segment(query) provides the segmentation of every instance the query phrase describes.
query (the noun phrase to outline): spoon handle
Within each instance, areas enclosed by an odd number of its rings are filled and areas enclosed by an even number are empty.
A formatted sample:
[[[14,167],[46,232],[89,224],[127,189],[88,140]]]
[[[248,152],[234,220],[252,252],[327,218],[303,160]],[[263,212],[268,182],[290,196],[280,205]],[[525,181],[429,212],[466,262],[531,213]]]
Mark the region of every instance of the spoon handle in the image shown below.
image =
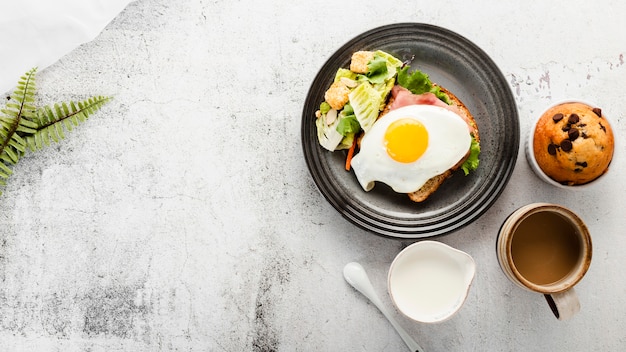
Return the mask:
[[[348,283],[370,300],[384,315],[396,330],[410,350],[414,352],[425,352],[422,348],[394,318],[382,303],[375,291],[365,271],[361,265],[355,262],[347,264],[344,268],[344,277]]]

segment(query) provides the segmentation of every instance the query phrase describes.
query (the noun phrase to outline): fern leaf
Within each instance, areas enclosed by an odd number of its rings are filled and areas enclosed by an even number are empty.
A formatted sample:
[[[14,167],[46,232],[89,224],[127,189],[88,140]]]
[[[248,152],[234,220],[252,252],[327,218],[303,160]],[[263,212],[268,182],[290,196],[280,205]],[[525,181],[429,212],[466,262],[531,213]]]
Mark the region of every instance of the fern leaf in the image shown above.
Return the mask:
[[[63,120],[63,124],[68,131],[72,131],[73,127],[73,125],[70,118]]]
[[[16,88],[9,98],[10,99],[5,106],[6,108],[2,110],[7,116],[20,119],[24,112],[30,112],[35,111],[34,103],[35,99],[35,92],[36,88],[35,81],[36,68],[34,68],[21,77]]]
[[[37,148],[35,148],[35,139],[33,135],[30,135],[25,137],[26,145],[30,151],[34,151],[33,152],[37,150]]]
[[[57,137],[55,140],[55,142],[59,142],[61,140],[65,138],[64,131],[64,130],[61,122],[64,120],[62,120],[58,122],[60,123],[55,123],[55,124],[50,126],[49,128],[52,129],[54,129],[54,132]]]
[[[47,129],[43,130],[42,129],[41,133],[34,134],[37,136],[38,135],[40,136],[44,146],[48,146],[51,144],[50,141],[49,134],[47,133]]]
[[[11,110],[7,111],[8,113],[13,114],[18,113],[19,111],[22,107],[21,102],[20,104],[19,101],[16,103],[7,103],[5,106]]]
[[[37,130],[27,127],[26,128],[23,124],[19,124],[16,129],[17,132],[21,132],[29,134],[32,134],[37,132]]]
[[[18,152],[22,154],[25,150],[25,145],[16,141],[15,139],[11,139],[8,145]]]
[[[68,114],[64,114],[64,112],[62,112],[60,107],[56,102],[54,105],[54,110],[55,114],[57,117],[62,116],[68,116]]]
[[[4,186],[13,172],[11,167],[17,163],[22,155],[28,150],[35,151],[65,138],[66,131],[70,131],[84,121],[113,98],[99,95],[77,102],[59,103],[37,109],[35,105],[35,92],[36,88],[35,81],[36,67],[21,77],[13,93],[9,96],[4,108],[0,109],[0,186]]]
[[[6,154],[8,153],[4,153],[0,154],[0,160],[1,160],[7,164],[13,164],[13,162],[11,158]]]
[[[36,68],[34,68],[20,78],[17,87],[9,97],[9,99],[4,108],[0,110],[0,185],[5,185],[7,180],[12,173],[9,166],[16,164],[25,151],[27,146],[27,141],[20,134],[25,135],[35,133],[37,125],[32,121],[36,110],[34,106],[35,98],[35,78]]]
[[[21,120],[20,121],[20,125],[25,128],[36,129],[38,128],[38,124],[36,122],[28,120],[23,119]]]
[[[10,159],[8,159],[10,163],[15,164],[19,161],[19,156],[12,148],[6,147],[5,146],[4,152],[8,157]]]
[[[3,178],[8,178],[13,172],[10,168],[3,163],[0,162],[0,172],[4,175],[6,175],[7,176]]]
[[[37,123],[36,131],[32,133],[32,138],[27,138],[27,147],[31,150],[38,150],[45,146],[49,145],[51,141],[57,143],[65,138],[65,131],[70,131],[76,126],[83,122],[90,116],[96,112],[104,105],[113,98],[105,96],[95,96],[79,102],[70,101],[69,103],[57,103],[50,106],[45,106],[37,110],[36,116],[33,120]],[[33,128],[28,122],[23,128]]]
[[[42,149],[51,143],[44,143],[44,140],[43,133],[35,133],[37,134],[30,135],[26,137],[26,145],[30,151],[34,151]]]

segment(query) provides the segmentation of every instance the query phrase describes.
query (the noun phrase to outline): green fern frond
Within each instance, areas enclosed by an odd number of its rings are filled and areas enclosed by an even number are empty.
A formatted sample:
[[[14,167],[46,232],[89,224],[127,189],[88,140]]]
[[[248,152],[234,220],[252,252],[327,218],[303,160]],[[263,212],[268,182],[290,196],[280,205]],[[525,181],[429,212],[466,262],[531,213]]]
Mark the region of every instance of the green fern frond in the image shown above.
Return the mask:
[[[36,89],[35,80],[36,68],[34,68],[21,77],[14,92],[10,95],[4,108],[0,109],[0,186],[4,186],[13,172],[11,167],[16,164],[28,149],[34,151],[40,149],[54,141],[58,142],[65,138],[65,130],[70,131],[97,111],[112,98],[103,96],[97,96],[78,102],[56,104],[37,109],[35,105],[35,93]]]
[[[26,141],[21,135],[37,132],[34,128],[38,126],[32,120],[35,115],[36,109],[34,105],[36,88],[35,81],[36,68],[34,68],[21,77],[15,90],[9,97],[9,99],[4,108],[0,110],[0,185],[4,185],[12,173],[12,171],[9,166],[16,164],[25,151],[27,145]]]
[[[2,111],[6,116],[14,118],[29,117],[33,117],[36,110],[35,105],[34,107],[36,86],[35,82],[36,68],[33,68],[21,77],[16,88],[9,98],[9,100]]]
[[[96,96],[77,102],[71,101],[68,103],[55,104],[38,109],[35,119],[36,129],[26,140],[28,148],[34,151],[49,145],[53,142],[59,142],[65,138],[65,130],[70,131],[76,126],[85,121],[105,104],[111,100],[111,97],[103,96]],[[32,128],[31,124],[28,128]]]

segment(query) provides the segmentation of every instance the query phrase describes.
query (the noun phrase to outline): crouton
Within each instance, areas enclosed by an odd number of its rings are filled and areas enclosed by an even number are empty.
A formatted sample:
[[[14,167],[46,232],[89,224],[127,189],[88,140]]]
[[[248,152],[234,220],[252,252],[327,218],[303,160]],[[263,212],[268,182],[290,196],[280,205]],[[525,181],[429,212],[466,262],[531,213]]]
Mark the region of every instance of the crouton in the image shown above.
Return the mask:
[[[368,69],[368,63],[372,60],[374,56],[374,52],[368,51],[358,51],[352,54],[351,60],[350,69],[353,72],[362,74],[367,73]]]
[[[345,104],[349,101],[349,96],[350,90],[343,81],[338,81],[333,83],[330,87],[325,93],[325,101],[330,105],[332,109],[339,110],[343,108]]]

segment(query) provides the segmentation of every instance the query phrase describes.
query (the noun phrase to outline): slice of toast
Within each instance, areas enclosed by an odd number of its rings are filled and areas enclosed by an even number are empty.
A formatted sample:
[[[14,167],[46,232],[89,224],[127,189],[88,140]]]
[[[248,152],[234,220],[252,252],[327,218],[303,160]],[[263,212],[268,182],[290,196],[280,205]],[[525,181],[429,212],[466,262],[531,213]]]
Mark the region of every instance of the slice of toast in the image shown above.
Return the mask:
[[[408,197],[415,202],[423,202],[439,188],[443,184],[445,180],[452,176],[453,172],[460,168],[469,156],[470,153],[468,149],[468,153],[455,165],[441,174],[433,177],[426,182],[420,189],[412,193],[408,193]],[[448,95],[450,103],[450,105],[456,107],[458,113],[468,124],[471,133],[476,141],[480,143],[480,140],[477,123],[469,110],[458,97],[443,87],[439,86],[441,91]],[[390,107],[394,101],[394,97],[390,95],[389,99],[383,110],[381,112],[378,118],[383,116],[390,111]],[[356,141],[359,148],[360,148],[360,143],[363,135],[361,134]]]
[[[408,194],[410,199],[415,202],[423,202],[439,188],[443,184],[445,180],[452,176],[453,172],[459,168],[470,155],[469,151],[455,166],[441,174],[430,179],[418,190]],[[467,108],[458,97],[443,87],[439,86],[442,92],[448,95],[451,106],[455,106],[458,111],[457,112],[468,124],[470,131],[478,143],[480,141],[477,124],[473,116]],[[390,107],[394,99],[392,95],[380,115],[381,116],[388,112]]]

